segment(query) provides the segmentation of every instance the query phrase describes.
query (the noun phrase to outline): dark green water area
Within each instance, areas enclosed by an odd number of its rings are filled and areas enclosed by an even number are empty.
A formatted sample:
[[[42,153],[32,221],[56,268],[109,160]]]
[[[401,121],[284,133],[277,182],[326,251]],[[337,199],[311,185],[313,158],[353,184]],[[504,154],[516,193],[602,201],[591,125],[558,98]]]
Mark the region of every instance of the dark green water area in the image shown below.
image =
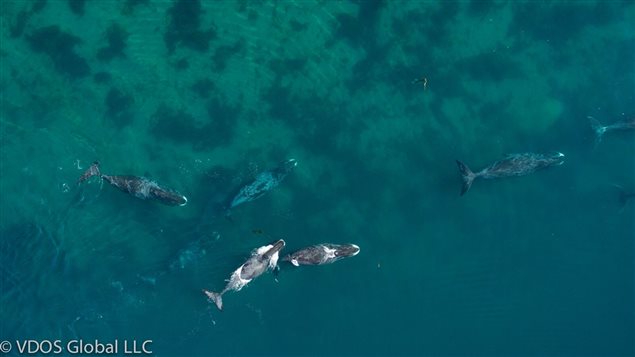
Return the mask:
[[[151,340],[154,356],[274,355],[326,355],[631,356],[635,354],[635,200],[619,197],[635,191],[635,131],[608,132],[597,143],[588,115],[605,125],[635,119],[635,3],[631,1],[326,1],[0,0],[0,340],[10,341],[17,356],[15,340]],[[281,238],[287,242],[282,255],[316,243],[357,243],[360,254],[330,265],[297,267],[281,262],[278,274],[265,273],[239,292],[225,293],[223,312],[207,300],[201,289],[222,290],[229,275],[248,258],[251,250]],[[462,181],[455,160],[460,159],[476,172],[511,153],[565,153],[564,164],[520,177],[491,180],[477,179],[468,193],[460,197]],[[134,198],[95,178],[77,186],[78,177],[97,159],[103,173],[144,176],[187,196],[188,205],[172,207]],[[244,182],[292,157],[299,165],[271,192],[233,209],[231,218],[224,217],[222,206]]]

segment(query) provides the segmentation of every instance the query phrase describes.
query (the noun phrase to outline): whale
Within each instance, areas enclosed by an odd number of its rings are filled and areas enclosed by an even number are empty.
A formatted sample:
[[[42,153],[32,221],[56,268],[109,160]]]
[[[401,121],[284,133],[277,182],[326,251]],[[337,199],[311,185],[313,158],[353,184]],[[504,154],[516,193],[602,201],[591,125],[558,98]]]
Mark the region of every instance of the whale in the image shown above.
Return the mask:
[[[100,163],[96,161],[79,177],[78,185],[94,176],[96,176],[122,191],[142,200],[153,200],[171,206],[185,206],[187,203],[187,198],[179,193],[175,191],[161,187],[155,182],[147,178],[127,175],[106,175],[102,174],[99,167]]]
[[[279,185],[284,179],[297,165],[297,160],[293,159],[288,159],[279,164],[278,166],[273,169],[259,173],[254,180],[241,187],[235,195],[231,199],[225,208],[225,215],[229,217],[233,208],[244,203],[253,201],[259,198]]]
[[[330,264],[347,257],[352,257],[358,254],[360,250],[359,246],[352,244],[341,244],[323,243],[304,248],[287,255],[282,258],[282,261],[290,262],[293,266],[308,265],[319,265]]]
[[[460,195],[463,196],[470,188],[475,178],[492,179],[527,175],[541,169],[553,166],[557,166],[564,163],[564,154],[558,152],[546,153],[548,154],[534,153],[526,153],[510,154],[506,156],[501,160],[495,162],[484,169],[475,173],[465,164],[462,161],[456,160],[460,172],[463,180],[463,184]]]
[[[222,296],[229,291],[239,291],[253,280],[269,270],[275,269],[277,265],[280,251],[285,245],[285,241],[281,239],[271,244],[259,247],[253,250],[249,259],[234,271],[231,275],[224,289],[219,293],[206,290],[202,290],[208,299],[216,305],[219,310],[223,310],[223,303]]]
[[[189,242],[176,253],[166,266],[159,270],[153,272],[143,273],[138,273],[137,278],[142,282],[150,286],[155,286],[167,275],[187,269],[199,263],[213,247],[214,241],[218,239],[219,235],[216,231],[214,235],[202,235],[198,238]]]
[[[598,120],[591,116],[587,116],[590,122],[592,128],[595,133],[595,137],[596,143],[600,143],[605,133],[610,132],[618,131],[635,130],[635,119],[625,120],[616,122],[605,126],[601,124]]]

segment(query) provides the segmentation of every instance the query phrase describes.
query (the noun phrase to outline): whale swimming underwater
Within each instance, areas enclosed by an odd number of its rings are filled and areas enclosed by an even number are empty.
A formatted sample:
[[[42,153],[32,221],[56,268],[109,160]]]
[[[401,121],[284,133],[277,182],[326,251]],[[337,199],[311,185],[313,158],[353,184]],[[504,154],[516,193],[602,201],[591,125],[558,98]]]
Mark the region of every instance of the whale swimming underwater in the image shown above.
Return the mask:
[[[141,282],[152,286],[156,286],[158,282],[166,276],[173,273],[187,269],[198,264],[212,248],[215,240],[219,237],[216,235],[203,235],[189,242],[177,252],[173,258],[169,260],[169,263],[161,269],[150,272],[137,274],[137,276]]]
[[[590,120],[591,126],[594,131],[596,135],[596,143],[600,143],[604,134],[608,132],[619,131],[631,130],[635,129],[635,119],[620,121],[611,124],[606,126],[602,125],[598,120],[590,116],[587,118]]]
[[[495,162],[486,168],[476,173],[472,172],[467,165],[457,159],[456,161],[463,179],[461,194],[462,197],[470,188],[473,182],[477,178],[492,179],[505,177],[522,176],[532,173],[540,169],[548,167],[561,165],[564,161],[564,154],[557,152],[547,154],[529,153],[512,154],[508,155],[503,159]]]
[[[222,311],[223,305],[222,295],[231,290],[236,291],[240,290],[254,279],[261,275],[268,270],[274,269],[277,265],[279,257],[279,252],[285,245],[285,240],[278,240],[272,244],[266,245],[253,250],[249,259],[232,273],[225,288],[219,293],[206,290],[202,290],[212,302],[214,302],[218,309]]]
[[[283,257],[282,260],[290,262],[293,266],[308,265],[317,265],[330,264],[342,259],[345,258],[354,256],[358,254],[360,250],[359,246],[352,244],[346,244],[342,245],[327,243],[323,243],[304,248]]]
[[[87,169],[79,179],[77,183],[81,183],[93,176],[97,176],[104,180],[115,187],[142,200],[154,200],[167,205],[173,206],[177,205],[182,206],[186,205],[187,201],[186,197],[177,192],[161,187],[155,182],[143,177],[124,175],[102,175],[99,168],[99,162],[96,161]]]
[[[230,216],[232,209],[237,206],[243,203],[253,201],[279,185],[284,179],[297,165],[297,161],[294,159],[290,159],[281,163],[275,168],[271,170],[262,172],[251,182],[243,186],[232,199],[225,209],[225,215]]]

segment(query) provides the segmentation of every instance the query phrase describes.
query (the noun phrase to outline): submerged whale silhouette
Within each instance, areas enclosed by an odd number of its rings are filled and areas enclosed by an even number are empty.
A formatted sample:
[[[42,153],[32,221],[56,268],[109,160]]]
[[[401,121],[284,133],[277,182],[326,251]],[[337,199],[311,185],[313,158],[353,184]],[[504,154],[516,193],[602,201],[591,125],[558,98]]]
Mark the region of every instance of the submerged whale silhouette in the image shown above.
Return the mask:
[[[92,177],[97,176],[120,190],[143,200],[154,200],[164,204],[173,206],[177,205],[182,206],[186,205],[187,201],[186,197],[175,191],[161,187],[155,182],[146,178],[127,175],[107,175],[101,174],[99,167],[99,162],[95,161],[83,174],[79,179],[77,183],[81,183]]]

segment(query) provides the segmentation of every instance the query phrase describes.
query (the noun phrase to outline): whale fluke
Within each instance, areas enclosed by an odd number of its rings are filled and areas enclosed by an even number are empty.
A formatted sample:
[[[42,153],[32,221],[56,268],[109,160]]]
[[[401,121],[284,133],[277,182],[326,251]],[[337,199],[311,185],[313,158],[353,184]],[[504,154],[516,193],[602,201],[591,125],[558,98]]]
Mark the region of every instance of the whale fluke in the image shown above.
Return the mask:
[[[458,160],[456,160],[459,170],[462,176],[463,182],[462,190],[461,191],[460,195],[463,196],[470,188],[476,176],[469,168],[469,167],[462,162]]]
[[[206,290],[203,290],[203,291],[207,296],[210,300],[214,302],[218,309],[222,311],[223,302],[222,301],[222,294],[217,293]]]
[[[614,186],[618,191],[619,196],[618,196],[620,207],[623,209],[626,204],[627,204],[628,200],[634,197],[635,197],[635,193],[630,193],[625,190],[622,186],[616,184],[612,184],[613,188]]]
[[[597,144],[601,141],[603,135],[606,131],[606,127],[601,124],[598,120],[591,116],[588,116],[589,121],[592,128],[595,133],[595,138]]]
[[[101,176],[101,174],[99,168],[99,161],[94,161],[91,165],[82,175],[78,180],[78,184],[88,179],[93,176]]]

